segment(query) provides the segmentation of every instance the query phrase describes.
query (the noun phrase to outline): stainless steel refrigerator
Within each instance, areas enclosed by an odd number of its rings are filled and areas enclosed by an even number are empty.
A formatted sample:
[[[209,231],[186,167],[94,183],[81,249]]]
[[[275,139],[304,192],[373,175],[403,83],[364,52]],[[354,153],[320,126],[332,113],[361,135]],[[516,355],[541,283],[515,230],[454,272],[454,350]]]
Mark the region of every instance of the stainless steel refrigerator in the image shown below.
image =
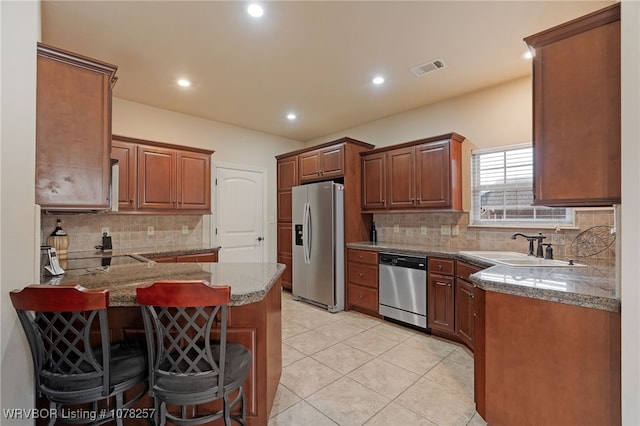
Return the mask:
[[[321,182],[292,187],[293,251],[292,292],[294,299],[308,301],[325,307],[331,312],[343,311],[344,307],[344,190],[343,185],[332,182]]]

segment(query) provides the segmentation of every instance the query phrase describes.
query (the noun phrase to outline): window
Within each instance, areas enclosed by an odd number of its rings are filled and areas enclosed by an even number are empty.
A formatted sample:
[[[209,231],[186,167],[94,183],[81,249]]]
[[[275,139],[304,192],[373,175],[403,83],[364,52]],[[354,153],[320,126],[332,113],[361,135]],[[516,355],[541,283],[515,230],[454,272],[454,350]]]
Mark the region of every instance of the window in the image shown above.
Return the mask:
[[[497,150],[489,150],[475,151],[472,155],[472,213],[471,218],[472,224],[481,225],[508,226],[563,225],[573,225],[573,215],[571,209],[565,208],[555,208],[540,206],[532,206],[533,200],[533,148],[529,145],[519,145]]]

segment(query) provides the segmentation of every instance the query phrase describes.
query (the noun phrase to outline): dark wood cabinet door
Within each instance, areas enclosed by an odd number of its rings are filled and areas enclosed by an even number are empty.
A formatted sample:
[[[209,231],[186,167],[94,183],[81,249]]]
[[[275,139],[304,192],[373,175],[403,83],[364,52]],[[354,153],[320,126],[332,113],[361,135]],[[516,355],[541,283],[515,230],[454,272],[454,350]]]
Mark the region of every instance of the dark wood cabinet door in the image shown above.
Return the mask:
[[[621,203],[621,96],[620,3],[598,12],[524,39],[536,52],[533,62],[533,97],[534,101],[533,124],[534,168],[534,204],[549,206],[605,206]]]
[[[330,179],[340,177],[344,174],[344,145],[322,149],[319,154],[320,158],[320,175],[322,179]]]
[[[292,209],[291,188],[298,185],[298,155],[290,157],[279,159],[277,163],[277,218],[278,222],[291,222],[292,218]]]
[[[320,180],[327,180],[344,176],[344,145],[339,145],[319,149],[299,154],[299,182],[304,182]]]
[[[456,279],[455,282],[456,286],[455,305],[455,328],[457,336],[472,350],[474,349],[475,333],[475,289],[472,284],[464,280]]]
[[[177,180],[176,184],[177,192],[177,208],[183,210],[199,210],[206,214],[211,213],[211,156],[207,154],[183,151],[177,151]]]
[[[320,150],[317,150],[299,154],[299,180],[301,183],[307,181],[316,180],[320,178]]]
[[[290,190],[293,186],[297,186],[299,181],[298,178],[298,155],[280,159],[277,162],[277,191],[285,191]]]
[[[428,325],[430,328],[446,332],[453,334],[455,332],[454,315],[455,304],[454,303],[454,277],[431,273],[429,273],[428,278],[429,283],[428,290]]]
[[[278,262],[285,264],[286,268],[282,278],[282,285],[286,290],[291,290],[292,286],[292,227],[291,223],[279,223],[277,226],[277,244]]]
[[[415,207],[414,161],[414,147],[408,147],[387,152],[387,165],[387,207],[391,209],[403,209]]]
[[[379,153],[375,154],[362,156],[362,206],[364,210],[382,209],[386,208],[386,190],[387,186],[386,175],[386,153]]]
[[[439,142],[420,145],[415,148],[416,186],[416,203],[417,207],[426,208],[445,208],[450,206],[450,184],[451,180],[450,163],[450,141]]]
[[[137,207],[144,209],[173,209],[177,207],[176,182],[176,151],[171,149],[158,147],[146,146],[138,146],[138,194]]]
[[[205,253],[193,254],[180,255],[176,256],[176,262],[181,263],[197,263],[204,262],[202,263],[211,262],[218,262],[218,252]]]
[[[117,67],[66,52],[38,43],[37,54],[36,150],[36,201],[43,209],[68,210],[109,210],[110,200],[111,101],[111,86]]]
[[[118,160],[119,177],[118,186],[118,205],[120,211],[134,210],[136,206],[137,161],[137,145],[133,143],[118,140],[114,138],[112,141],[111,154],[111,158]]]

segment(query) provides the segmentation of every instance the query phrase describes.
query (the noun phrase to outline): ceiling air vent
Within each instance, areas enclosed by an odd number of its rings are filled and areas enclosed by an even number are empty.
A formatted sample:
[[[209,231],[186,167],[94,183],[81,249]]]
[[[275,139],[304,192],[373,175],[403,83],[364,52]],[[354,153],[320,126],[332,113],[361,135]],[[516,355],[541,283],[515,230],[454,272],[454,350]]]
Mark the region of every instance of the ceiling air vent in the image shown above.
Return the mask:
[[[446,67],[446,65],[442,59],[438,58],[429,62],[415,67],[410,70],[417,76],[420,77],[430,72]]]

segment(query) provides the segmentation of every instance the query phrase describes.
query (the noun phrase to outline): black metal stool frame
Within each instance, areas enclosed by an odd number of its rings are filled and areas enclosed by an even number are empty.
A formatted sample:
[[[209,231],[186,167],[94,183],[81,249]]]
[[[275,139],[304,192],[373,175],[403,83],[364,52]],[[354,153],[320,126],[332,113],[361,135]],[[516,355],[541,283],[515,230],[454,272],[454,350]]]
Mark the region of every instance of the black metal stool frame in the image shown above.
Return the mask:
[[[140,373],[112,383],[111,358],[112,349],[107,318],[108,290],[90,291],[80,286],[57,286],[33,285],[9,293],[29,343],[34,366],[35,386],[36,395],[43,395],[49,400],[50,410],[55,410],[57,416],[50,416],[49,425],[55,424],[57,420],[71,424],[87,424],[97,425],[115,420],[118,426],[124,425],[119,415],[138,402],[147,392],[146,372],[142,368]],[[77,405],[91,403],[91,415],[68,418],[61,411],[65,405]],[[92,324],[98,318],[100,334],[100,347],[91,347]],[[124,392],[143,382],[145,387],[125,404]],[[98,404],[111,398],[115,397],[116,405],[110,408],[98,408]]]
[[[138,301],[142,308],[149,358],[149,388],[155,402],[157,421],[162,426],[168,420],[177,425],[192,425],[208,423],[223,417],[225,425],[230,425],[232,419],[244,426],[246,416],[244,382],[247,377],[252,355],[243,345],[227,342],[227,321],[230,286],[212,286],[202,281],[163,281],[137,289]],[[223,410],[196,417],[187,418],[187,407],[219,400],[223,401]],[[220,325],[220,341],[211,341],[212,330],[218,320]],[[168,412],[167,404],[180,405],[180,418]],[[241,416],[232,415],[231,410],[241,403]],[[229,396],[237,390],[237,396],[229,402]]]

